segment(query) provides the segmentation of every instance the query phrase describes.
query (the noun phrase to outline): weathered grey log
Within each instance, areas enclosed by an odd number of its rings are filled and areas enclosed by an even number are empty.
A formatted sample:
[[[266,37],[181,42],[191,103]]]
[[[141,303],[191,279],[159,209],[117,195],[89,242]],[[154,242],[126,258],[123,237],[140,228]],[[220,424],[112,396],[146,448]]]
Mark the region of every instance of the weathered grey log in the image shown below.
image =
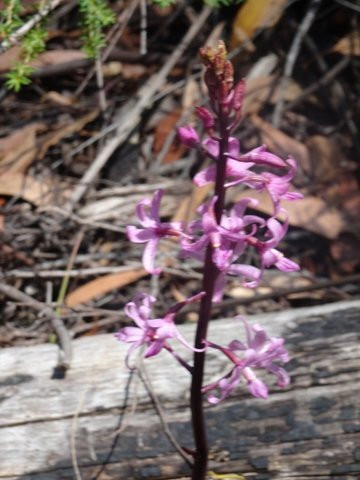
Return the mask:
[[[169,442],[146,389],[135,374],[132,378],[123,363],[127,347],[118,343],[110,334],[75,340],[73,365],[64,379],[53,379],[53,369],[57,360],[57,347],[53,345],[5,349],[0,354],[0,480],[55,480],[76,478],[72,457],[76,456],[82,480],[160,479],[173,479],[188,476],[188,467]],[[248,319],[266,327],[272,335],[285,337],[293,360],[286,366],[292,377],[292,385],[283,391],[274,387],[269,400],[252,399],[241,387],[231,399],[216,407],[208,407],[207,413],[212,456],[210,468],[218,472],[235,472],[253,480],[303,480],[336,478],[340,480],[360,479],[360,343],[360,300],[316,307],[258,316]],[[188,407],[188,373],[176,365],[165,353],[144,362],[154,390],[161,399],[170,428],[181,445],[192,446]],[[242,336],[242,326],[231,320],[218,320],[211,323],[210,335],[213,340],[224,344]],[[209,364],[207,374],[210,380],[227,370],[227,361],[218,351],[208,354]],[[184,325],[180,329],[189,340],[193,336],[194,325]]]

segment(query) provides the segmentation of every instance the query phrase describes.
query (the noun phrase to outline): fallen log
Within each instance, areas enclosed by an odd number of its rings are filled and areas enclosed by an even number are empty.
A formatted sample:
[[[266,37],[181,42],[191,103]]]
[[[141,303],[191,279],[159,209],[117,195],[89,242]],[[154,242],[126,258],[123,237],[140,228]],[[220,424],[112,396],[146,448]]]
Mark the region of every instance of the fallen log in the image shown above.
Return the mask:
[[[164,429],[147,389],[137,374],[128,371],[124,363],[127,347],[117,342],[112,335],[98,335],[73,341],[73,363],[65,378],[58,378],[54,370],[57,360],[57,346],[49,344],[5,349],[0,353],[0,479],[12,480],[117,479],[179,479],[189,476],[189,468],[164,433]],[[249,321],[260,323],[273,335],[285,337],[293,360],[286,366],[293,382],[284,391],[272,386],[270,398],[266,400],[252,399],[244,389],[239,388],[231,398],[218,406],[210,406],[206,409],[211,450],[210,469],[220,473],[233,472],[253,480],[297,480],[328,479],[355,480],[360,478],[360,342],[360,300],[249,317]],[[151,387],[161,402],[168,427],[181,445],[193,446],[188,407],[189,376],[165,352],[144,362]],[[243,335],[242,326],[232,320],[213,320],[210,329],[211,340],[224,344]],[[227,361],[219,352],[211,351],[208,355],[207,378],[214,379],[227,370]],[[194,325],[184,325],[179,328],[187,339],[192,339]]]

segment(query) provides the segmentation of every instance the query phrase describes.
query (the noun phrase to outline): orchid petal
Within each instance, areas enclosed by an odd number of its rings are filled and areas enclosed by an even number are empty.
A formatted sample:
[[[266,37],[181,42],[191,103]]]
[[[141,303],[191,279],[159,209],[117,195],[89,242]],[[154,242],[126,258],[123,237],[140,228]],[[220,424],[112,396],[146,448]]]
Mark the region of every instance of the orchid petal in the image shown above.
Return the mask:
[[[158,238],[154,238],[149,240],[144,250],[142,259],[143,265],[146,271],[152,274],[156,275],[161,273],[162,269],[160,267],[155,269],[154,265],[154,261],[159,240]]]
[[[217,158],[219,155],[219,141],[215,139],[211,138],[206,138],[202,143],[205,148],[205,149],[212,157]]]
[[[214,291],[213,295],[212,300],[214,303],[218,303],[222,301],[224,291],[226,283],[226,276],[225,272],[220,272],[217,277],[214,287]]]
[[[213,165],[199,172],[194,176],[193,181],[197,186],[203,186],[215,181],[216,175],[216,167],[217,166]]]
[[[239,155],[240,149],[240,143],[238,139],[233,137],[230,137],[228,143],[228,154],[235,157]]]
[[[155,191],[151,204],[151,215],[153,220],[158,224],[162,221],[160,221],[159,212],[161,200],[163,196],[164,191],[162,189],[158,189],[160,190]]]
[[[115,334],[115,337],[120,341],[132,343],[141,340],[143,337],[144,333],[142,329],[137,327],[132,327],[128,326],[130,327],[125,327]]]
[[[188,125],[177,128],[179,129],[178,130],[178,134],[180,138],[180,139],[187,147],[194,148],[198,144],[200,140],[196,131],[192,126]]]
[[[155,235],[153,231],[148,229],[140,229],[134,226],[127,226],[126,228],[126,232],[128,237],[131,242],[136,243],[144,243],[155,237]]]
[[[144,355],[146,359],[147,358],[157,355],[160,352],[164,345],[164,341],[163,340],[159,340],[151,343],[147,350],[146,350]]]
[[[268,389],[265,383],[259,379],[257,378],[248,383],[248,388],[250,392],[254,397],[266,399],[268,398]]]
[[[157,224],[155,220],[151,217],[150,212],[152,205],[152,203],[150,199],[145,199],[141,201],[136,205],[136,214],[142,226],[146,228],[155,228]]]

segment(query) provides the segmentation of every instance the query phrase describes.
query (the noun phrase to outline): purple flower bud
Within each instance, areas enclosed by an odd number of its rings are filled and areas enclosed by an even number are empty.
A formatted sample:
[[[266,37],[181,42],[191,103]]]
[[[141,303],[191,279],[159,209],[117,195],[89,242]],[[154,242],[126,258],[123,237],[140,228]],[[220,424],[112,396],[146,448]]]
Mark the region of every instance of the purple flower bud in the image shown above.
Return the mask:
[[[181,127],[178,128],[178,134],[180,139],[187,147],[192,148],[196,147],[198,143],[199,144],[200,140],[198,135],[196,131],[192,126],[188,125]]]
[[[202,122],[204,126],[205,129],[210,129],[214,127],[215,123],[214,117],[212,113],[210,111],[203,107],[196,107],[195,112],[198,117]]]
[[[245,90],[245,81],[241,80],[234,88],[233,106],[234,110],[238,111],[241,110],[241,109],[243,102]]]

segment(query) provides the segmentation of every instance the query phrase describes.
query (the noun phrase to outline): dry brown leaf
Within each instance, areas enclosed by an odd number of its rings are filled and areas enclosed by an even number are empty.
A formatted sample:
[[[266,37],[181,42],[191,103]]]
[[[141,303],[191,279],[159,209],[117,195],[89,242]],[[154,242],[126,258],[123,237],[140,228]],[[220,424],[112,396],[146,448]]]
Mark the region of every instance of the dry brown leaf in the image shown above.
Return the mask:
[[[338,174],[332,185],[327,188],[324,195],[328,202],[339,207],[346,215],[348,219],[348,230],[359,230],[360,226],[359,218],[360,206],[360,195],[358,183],[356,176],[350,172],[344,172]]]
[[[181,115],[181,109],[176,109],[166,115],[158,122],[155,130],[153,148],[155,154],[158,154],[161,150],[165,141],[168,136],[173,130],[179,119]],[[187,148],[177,139],[175,139],[164,158],[163,163],[172,163],[181,157]]]
[[[70,106],[76,103],[77,99],[74,97],[62,94],[58,92],[54,91],[49,91],[44,94],[41,99],[41,102],[46,103],[51,103],[63,106]]]
[[[141,269],[105,275],[91,281],[69,293],[65,299],[65,305],[71,308],[90,301],[113,290],[120,288],[132,283],[141,278],[149,274],[147,271],[142,268]]]
[[[257,30],[267,28],[275,25],[280,18],[287,4],[287,0],[247,0],[238,11],[232,26],[232,30],[231,47],[234,48],[244,41],[246,38],[251,39]]]
[[[358,31],[354,31],[349,34],[341,38],[334,46],[331,50],[332,52],[339,53],[343,55],[348,56],[346,55],[360,56],[360,35]]]
[[[16,130],[8,136],[0,139],[0,175],[7,172],[17,172],[22,173],[26,171],[37,155],[36,137],[36,133],[45,129],[45,125],[41,123],[32,123],[20,129]]]
[[[196,211],[199,206],[204,202],[206,198],[213,189],[213,184],[209,184],[201,187],[194,186],[191,194],[185,197],[180,204],[178,209],[172,219],[172,221],[179,221],[190,222],[196,218]]]
[[[105,78],[106,77],[112,77],[121,74],[122,70],[123,70],[123,66],[122,62],[116,61],[112,61],[102,65],[102,72]]]
[[[307,172],[311,170],[311,165],[309,152],[306,145],[290,137],[283,132],[273,126],[256,115],[252,115],[251,118],[253,124],[258,127],[261,133],[262,140],[267,146],[269,150],[282,157],[292,156],[298,163],[300,169]]]
[[[124,79],[137,80],[143,76],[147,71],[145,66],[140,64],[136,64],[124,63],[117,61],[111,61],[113,62],[108,62],[102,66],[102,72],[105,77],[111,77],[116,76],[121,74]]]
[[[94,110],[74,121],[65,124],[60,126],[55,130],[47,135],[42,141],[39,150],[38,154],[38,158],[43,158],[47,151],[50,147],[55,145],[61,140],[67,136],[79,131],[88,123],[94,120],[99,114],[99,110]]]
[[[320,135],[315,135],[308,138],[306,142],[306,145],[310,154],[310,162],[311,166],[308,174],[320,182],[328,182],[337,179],[341,168],[343,157],[338,145],[331,138]]]
[[[85,53],[80,50],[68,50],[63,49],[59,50],[52,50],[44,52],[37,57],[30,65],[35,68],[40,68],[52,65],[56,65],[62,63],[67,63],[73,61],[86,59]],[[21,56],[21,48],[18,46],[14,46],[0,55],[0,73],[3,73],[11,69],[15,63],[19,61]]]
[[[36,68],[40,68],[45,67],[50,65],[54,65],[71,62],[73,61],[86,59],[86,55],[82,50],[61,49],[57,50],[51,50],[44,52],[37,57],[31,65]]]
[[[278,102],[279,96],[279,83],[274,75],[269,75],[246,80],[246,87],[244,100],[242,108],[242,115],[244,116],[258,113],[263,106],[265,102],[273,104]],[[287,101],[292,101],[300,95],[302,91],[301,87],[293,80],[289,81],[285,90],[283,93],[283,98]]]
[[[127,64],[123,63],[122,70],[121,74],[124,79],[133,80],[137,80],[146,74],[147,70],[146,66],[145,66],[141,64]]]
[[[8,172],[0,175],[0,195],[5,195],[19,197],[37,206],[48,206],[55,190],[55,185],[48,179],[37,180],[29,175],[24,175],[23,173],[15,172]]]
[[[305,198],[297,201],[284,201],[283,204],[289,215],[289,223],[294,226],[300,227],[330,239],[336,239],[340,232],[344,230],[346,223],[343,213],[337,209],[329,206],[328,202],[324,201],[323,199],[311,196],[305,196]],[[256,209],[269,215],[273,215],[273,204],[266,192],[258,192],[251,190],[246,190],[235,196],[235,202],[247,197],[251,197],[259,200],[259,204]]]
[[[21,53],[21,48],[18,46],[14,46],[4,52],[0,55],[0,73],[3,73],[7,71],[18,61],[19,61]]]

